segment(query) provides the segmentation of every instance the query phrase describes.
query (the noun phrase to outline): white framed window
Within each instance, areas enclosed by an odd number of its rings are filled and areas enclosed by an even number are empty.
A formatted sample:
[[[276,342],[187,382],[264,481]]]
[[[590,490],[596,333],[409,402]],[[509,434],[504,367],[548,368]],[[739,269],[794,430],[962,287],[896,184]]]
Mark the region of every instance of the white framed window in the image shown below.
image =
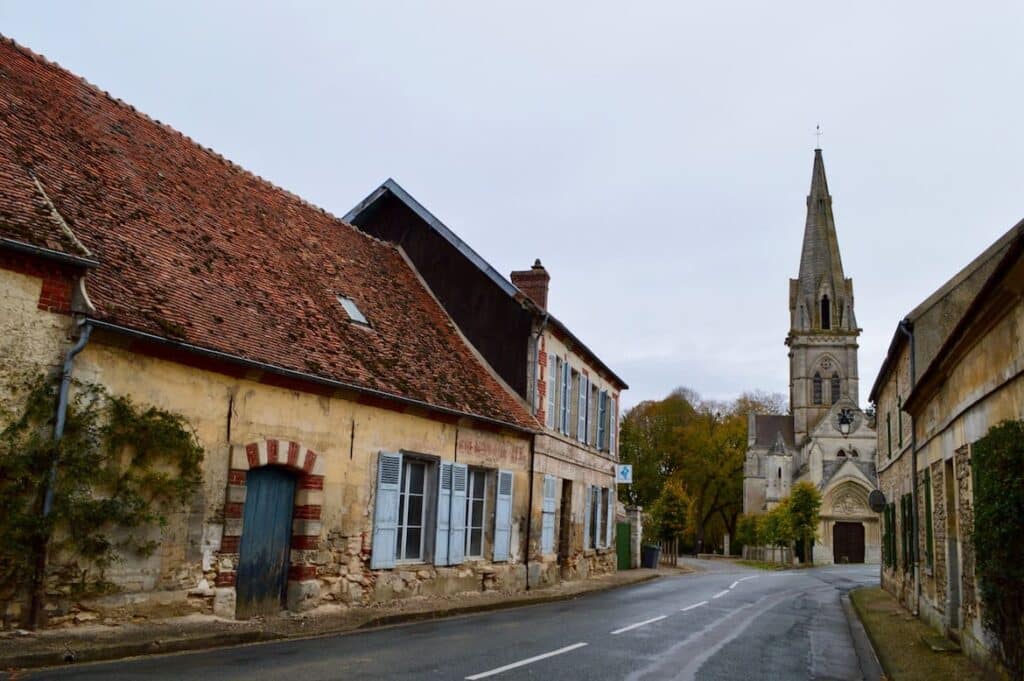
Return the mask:
[[[578,390],[576,439],[580,442],[587,443],[587,414],[589,387],[587,377],[580,373],[576,373],[576,383]]]
[[[597,447],[598,425],[598,412],[599,388],[590,380],[589,385],[587,412],[587,443],[592,446]]]
[[[556,488],[557,478],[551,475],[545,475],[543,482],[542,511],[541,540],[541,554],[546,555],[554,553],[555,543],[555,522]]]
[[[598,528],[600,527],[601,503],[600,487],[592,486],[589,489],[589,527],[590,527],[588,548],[597,548],[599,544],[598,538],[599,534]]]
[[[425,531],[424,530],[427,466],[425,462],[406,458],[403,464],[399,493],[399,507],[397,533],[396,558],[397,562],[422,562],[424,558]]]
[[[470,558],[482,558],[484,542],[484,522],[486,511],[485,495],[486,489],[486,473],[483,469],[470,469],[469,472],[468,487],[466,497],[466,524],[465,557]]]
[[[617,401],[614,397],[609,399],[609,427],[608,438],[609,446],[608,450],[611,455],[617,457],[617,451],[616,447],[618,419],[617,418]]]
[[[605,451],[607,442],[608,402],[608,395],[607,391],[602,391],[599,396],[598,403],[597,430],[597,448]]]

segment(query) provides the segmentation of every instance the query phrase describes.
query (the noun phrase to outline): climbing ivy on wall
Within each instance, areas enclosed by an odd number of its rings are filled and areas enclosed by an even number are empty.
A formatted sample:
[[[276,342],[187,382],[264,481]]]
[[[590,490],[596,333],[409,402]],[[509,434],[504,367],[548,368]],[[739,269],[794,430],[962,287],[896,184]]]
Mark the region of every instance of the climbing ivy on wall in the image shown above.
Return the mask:
[[[103,578],[105,568],[129,554],[150,555],[159,543],[141,538],[151,527],[166,525],[169,512],[182,508],[200,487],[203,452],[187,422],[179,415],[151,407],[140,407],[127,397],[111,395],[99,385],[75,382],[69,402],[64,436],[58,444],[52,440],[58,395],[58,382],[41,376],[20,389],[24,406],[0,434],[0,604],[31,594],[41,556],[49,555],[46,574],[62,572],[81,594],[110,587]],[[52,465],[56,459],[58,471],[51,514],[45,519],[41,512]]]
[[[994,427],[971,447],[974,509],[973,539],[976,557],[976,571],[983,608],[983,623],[997,642],[997,653],[1013,679],[1024,679],[1024,597],[1024,508],[1024,421],[1007,421]]]

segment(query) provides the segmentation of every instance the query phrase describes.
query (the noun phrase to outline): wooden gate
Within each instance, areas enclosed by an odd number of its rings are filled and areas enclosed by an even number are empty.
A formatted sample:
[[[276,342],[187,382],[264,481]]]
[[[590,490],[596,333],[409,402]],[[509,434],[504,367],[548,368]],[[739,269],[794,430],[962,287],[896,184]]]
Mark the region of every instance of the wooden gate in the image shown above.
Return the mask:
[[[631,559],[631,525],[627,522],[623,523],[617,523],[616,535],[617,570],[623,570],[632,568]]]
[[[247,486],[237,579],[236,618],[246,618],[263,614],[276,614],[283,608],[290,558],[290,547],[295,487],[295,476],[286,469],[269,466],[249,470],[247,477]]]
[[[863,524],[850,522],[836,522],[833,529],[834,562],[838,564],[845,563],[863,563],[865,555],[865,534]]]

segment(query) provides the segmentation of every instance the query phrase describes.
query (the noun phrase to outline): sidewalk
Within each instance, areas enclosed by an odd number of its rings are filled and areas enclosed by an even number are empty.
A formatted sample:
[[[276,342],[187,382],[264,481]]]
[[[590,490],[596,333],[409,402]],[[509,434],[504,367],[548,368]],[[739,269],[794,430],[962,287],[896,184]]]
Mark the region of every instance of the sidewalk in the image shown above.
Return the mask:
[[[938,680],[977,681],[994,678],[960,652],[938,652],[925,642],[924,637],[938,637],[938,633],[906,610],[887,592],[879,587],[857,589],[850,592],[850,597],[857,614],[865,628],[887,678],[891,681],[934,681]]]
[[[370,628],[571,599],[588,594],[640,583],[661,577],[684,574],[692,570],[683,567],[630,570],[523,592],[471,592],[444,597],[412,598],[398,602],[358,608],[325,605],[308,612],[242,621],[229,620],[209,615],[193,615],[109,626],[95,624],[30,632],[0,632],[0,672],[18,669],[60,665],[75,662],[106,660],[142,655],[214,648],[248,643],[335,634]]]

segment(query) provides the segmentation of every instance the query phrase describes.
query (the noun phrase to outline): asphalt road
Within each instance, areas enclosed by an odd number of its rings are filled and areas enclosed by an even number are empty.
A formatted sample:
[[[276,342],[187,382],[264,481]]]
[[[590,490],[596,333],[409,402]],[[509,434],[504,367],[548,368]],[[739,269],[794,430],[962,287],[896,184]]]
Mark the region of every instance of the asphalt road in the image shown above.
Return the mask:
[[[862,679],[862,672],[839,596],[853,587],[878,583],[878,566],[841,566],[781,572],[768,572],[709,562],[702,564],[706,572],[662,579],[574,600],[439,621],[406,625],[367,632],[38,671],[18,678],[112,681],[145,679],[266,680],[314,681],[372,679],[404,680],[423,679],[478,679],[638,680]]]

